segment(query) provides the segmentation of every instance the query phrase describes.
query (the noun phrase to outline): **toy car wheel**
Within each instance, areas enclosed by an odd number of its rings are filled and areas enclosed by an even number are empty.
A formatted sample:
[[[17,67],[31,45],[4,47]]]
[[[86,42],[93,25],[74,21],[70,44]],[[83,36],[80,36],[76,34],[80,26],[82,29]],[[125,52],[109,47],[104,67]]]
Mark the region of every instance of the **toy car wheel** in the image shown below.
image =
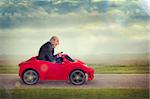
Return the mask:
[[[23,74],[23,75],[22,79],[24,83],[29,85],[36,84],[38,82],[39,78],[38,73],[34,70],[29,69],[31,70],[26,70]]]
[[[69,78],[71,83],[75,85],[81,85],[85,83],[86,79],[85,73],[83,71],[79,70],[73,70],[75,71],[71,72],[70,77],[71,78]]]

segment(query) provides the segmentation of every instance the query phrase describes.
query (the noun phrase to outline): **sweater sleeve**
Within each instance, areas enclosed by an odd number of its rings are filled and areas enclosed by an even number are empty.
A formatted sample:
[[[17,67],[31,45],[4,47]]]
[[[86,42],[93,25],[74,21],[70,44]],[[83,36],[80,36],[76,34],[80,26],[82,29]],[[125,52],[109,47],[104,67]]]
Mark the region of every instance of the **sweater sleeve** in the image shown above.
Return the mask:
[[[54,54],[54,47],[53,49],[50,43],[48,46],[48,52],[47,50],[48,54],[47,52],[48,61],[49,60],[51,61],[56,60],[56,58]]]

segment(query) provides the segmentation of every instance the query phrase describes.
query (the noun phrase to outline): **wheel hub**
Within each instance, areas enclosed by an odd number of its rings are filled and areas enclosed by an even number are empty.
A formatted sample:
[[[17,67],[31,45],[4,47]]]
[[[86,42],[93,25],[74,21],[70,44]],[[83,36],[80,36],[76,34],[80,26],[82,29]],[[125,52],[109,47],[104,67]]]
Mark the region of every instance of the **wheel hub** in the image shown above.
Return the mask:
[[[33,76],[29,75],[31,76],[28,76],[28,79],[31,80],[33,79]]]
[[[80,76],[76,76],[76,79],[79,80],[80,78]]]

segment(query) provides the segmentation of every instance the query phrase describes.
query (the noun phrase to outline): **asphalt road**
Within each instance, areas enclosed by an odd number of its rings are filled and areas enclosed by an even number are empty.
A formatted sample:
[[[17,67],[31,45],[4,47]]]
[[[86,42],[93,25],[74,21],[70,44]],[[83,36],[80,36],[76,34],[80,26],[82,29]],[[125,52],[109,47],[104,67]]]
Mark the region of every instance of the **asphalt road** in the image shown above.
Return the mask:
[[[90,81],[87,81],[84,85],[78,86],[73,85],[66,81],[41,81],[35,85],[25,85],[19,78],[17,74],[0,74],[0,88],[10,89],[13,88],[149,88],[149,74],[95,74],[95,76],[94,80]]]

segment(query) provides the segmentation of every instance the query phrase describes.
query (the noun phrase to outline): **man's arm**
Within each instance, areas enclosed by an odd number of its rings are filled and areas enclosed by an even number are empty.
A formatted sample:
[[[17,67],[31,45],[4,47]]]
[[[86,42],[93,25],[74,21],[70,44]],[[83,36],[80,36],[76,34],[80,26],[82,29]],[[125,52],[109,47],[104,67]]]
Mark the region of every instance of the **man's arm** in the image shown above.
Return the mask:
[[[54,55],[54,48],[52,48],[51,44],[48,44],[48,47],[46,55],[47,55],[48,59],[48,60],[52,61],[56,60],[57,57]]]

